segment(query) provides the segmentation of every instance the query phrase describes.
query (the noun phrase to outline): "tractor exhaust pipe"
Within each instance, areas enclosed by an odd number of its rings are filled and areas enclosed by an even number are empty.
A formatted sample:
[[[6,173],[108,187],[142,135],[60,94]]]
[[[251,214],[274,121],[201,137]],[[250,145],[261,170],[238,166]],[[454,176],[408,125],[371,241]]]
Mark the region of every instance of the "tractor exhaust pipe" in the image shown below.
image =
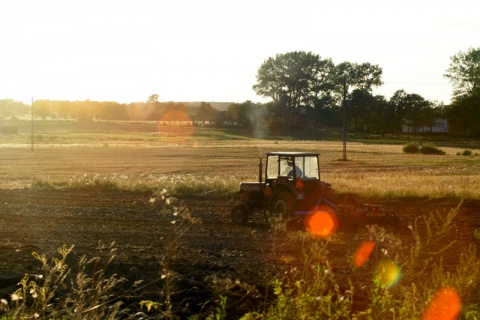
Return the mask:
[[[259,161],[260,159],[259,164],[259,177],[258,175],[259,181],[259,187],[260,191],[264,191],[262,189],[262,175],[263,175],[262,171],[263,167],[262,163],[262,159],[260,156]]]

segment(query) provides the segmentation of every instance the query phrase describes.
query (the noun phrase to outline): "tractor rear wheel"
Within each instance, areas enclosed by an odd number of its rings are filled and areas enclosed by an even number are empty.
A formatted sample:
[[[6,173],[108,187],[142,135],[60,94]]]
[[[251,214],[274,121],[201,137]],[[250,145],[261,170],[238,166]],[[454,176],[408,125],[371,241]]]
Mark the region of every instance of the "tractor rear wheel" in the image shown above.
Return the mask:
[[[250,208],[247,203],[242,202],[240,203],[235,204],[231,211],[231,221],[236,224],[243,224],[247,223],[249,214],[250,214]]]
[[[276,217],[287,218],[291,216],[293,212],[295,201],[293,194],[283,191],[272,195],[272,200],[270,204],[270,212],[271,216]]]

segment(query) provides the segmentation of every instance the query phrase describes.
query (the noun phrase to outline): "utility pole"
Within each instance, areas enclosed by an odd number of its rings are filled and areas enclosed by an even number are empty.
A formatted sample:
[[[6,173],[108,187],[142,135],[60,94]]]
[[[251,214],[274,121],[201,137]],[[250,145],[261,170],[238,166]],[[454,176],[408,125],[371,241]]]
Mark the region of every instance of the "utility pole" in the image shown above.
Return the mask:
[[[346,114],[346,103],[347,89],[346,74],[344,74],[343,81],[343,96],[342,107],[343,123],[342,127],[343,145],[343,161],[347,161],[347,148],[346,127],[346,121],[347,123]]]
[[[33,131],[34,112],[33,107],[33,96],[32,94],[31,103],[31,151],[33,151],[34,138]]]

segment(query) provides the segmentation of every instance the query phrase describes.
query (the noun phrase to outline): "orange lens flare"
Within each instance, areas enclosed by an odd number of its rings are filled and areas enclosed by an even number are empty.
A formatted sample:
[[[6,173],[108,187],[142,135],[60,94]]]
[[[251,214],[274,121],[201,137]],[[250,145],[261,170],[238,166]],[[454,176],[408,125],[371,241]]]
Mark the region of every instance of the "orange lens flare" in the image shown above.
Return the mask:
[[[158,131],[160,134],[160,138],[162,142],[178,144],[183,144],[189,141],[193,134],[194,130],[193,122],[187,112],[180,110],[167,110],[162,116],[158,123]]]
[[[327,211],[315,211],[306,217],[305,222],[306,227],[309,232],[314,236],[320,238],[325,238],[333,234],[337,229],[338,225],[338,221],[334,213]]]
[[[440,289],[427,306],[423,316],[423,320],[445,320],[456,319],[460,312],[461,308],[461,301],[459,296],[455,289],[451,287],[445,287]]]
[[[354,256],[354,262],[356,267],[361,267],[366,262],[373,251],[375,247],[375,242],[371,241],[367,241],[363,243],[362,243],[360,247],[357,250]]]

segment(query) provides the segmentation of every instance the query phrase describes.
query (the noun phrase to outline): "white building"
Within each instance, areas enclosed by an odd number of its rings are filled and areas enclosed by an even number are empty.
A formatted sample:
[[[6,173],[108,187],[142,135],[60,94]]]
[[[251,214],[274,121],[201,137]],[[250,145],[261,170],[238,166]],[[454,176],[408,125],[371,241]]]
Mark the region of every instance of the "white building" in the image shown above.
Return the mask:
[[[434,122],[433,126],[427,127],[428,126],[420,127],[416,127],[414,131],[414,127],[408,125],[408,123],[407,123],[403,126],[402,131],[404,133],[424,133],[428,132],[435,133],[444,133],[448,132],[448,120],[446,119],[435,119]]]

